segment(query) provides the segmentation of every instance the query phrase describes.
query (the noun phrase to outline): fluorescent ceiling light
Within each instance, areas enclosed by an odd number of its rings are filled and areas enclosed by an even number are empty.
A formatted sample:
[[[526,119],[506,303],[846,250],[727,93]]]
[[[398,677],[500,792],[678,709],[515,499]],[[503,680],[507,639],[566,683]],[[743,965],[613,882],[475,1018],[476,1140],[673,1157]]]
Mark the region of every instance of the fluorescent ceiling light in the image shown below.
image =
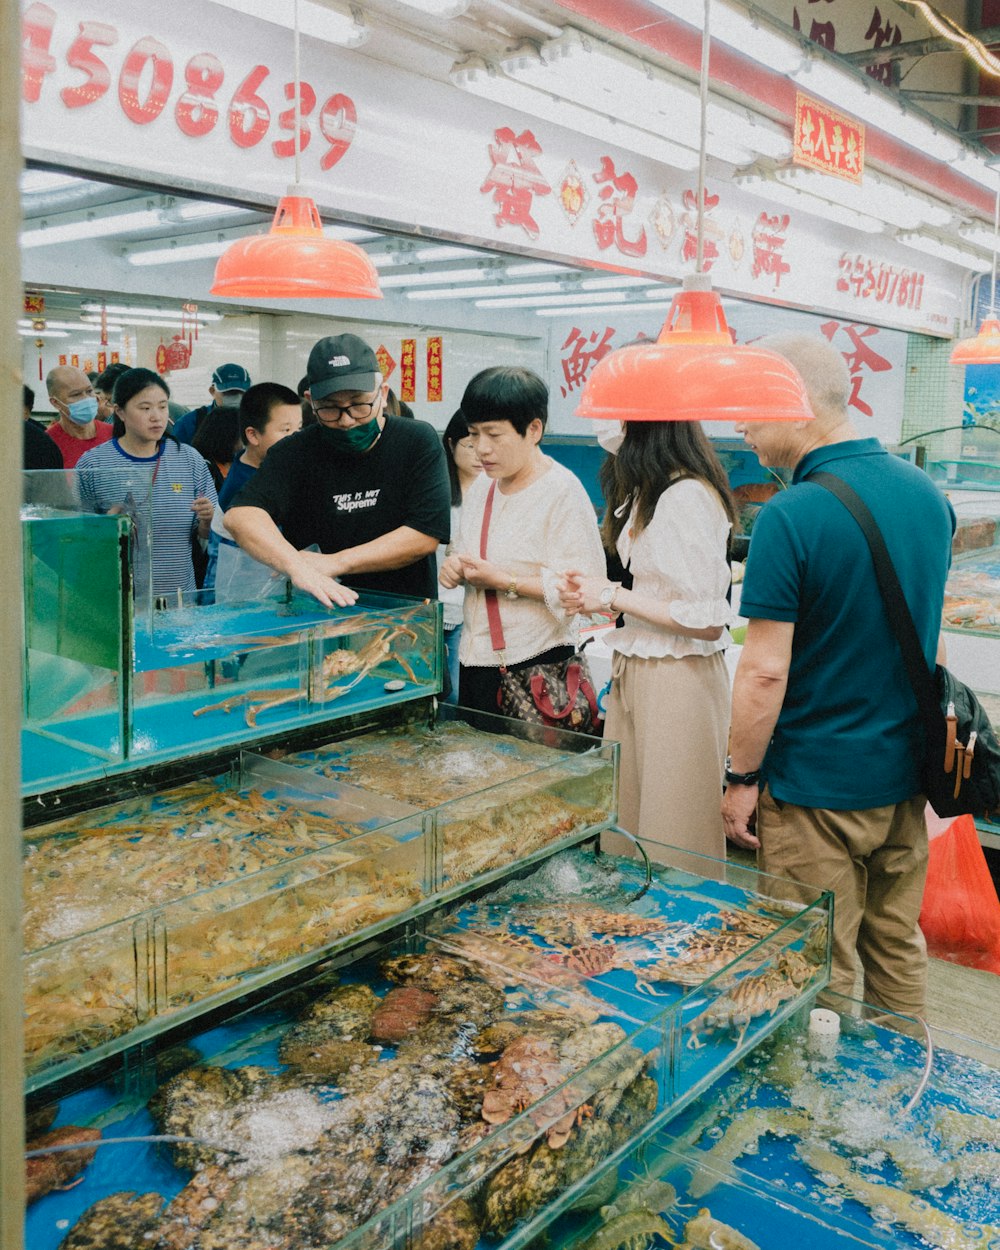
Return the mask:
[[[398,0],[406,7],[428,15],[443,18],[452,18],[463,15],[470,6],[471,0]]]
[[[642,287],[660,285],[661,279],[648,278],[633,276],[620,275],[584,279],[579,282],[579,287],[584,290],[603,290],[630,287]]]
[[[548,306],[566,305],[576,307],[585,307],[591,302],[598,304],[623,303],[629,298],[625,292],[603,292],[589,297],[585,294],[575,292],[543,296],[528,295],[508,298],[503,297],[475,300],[475,306],[480,308],[525,307],[541,304]]]
[[[903,229],[914,229],[920,226],[944,227],[950,224],[953,214],[952,209],[873,172],[866,172],[860,185],[810,169],[797,166],[787,166],[773,171],[776,180],[819,199],[829,201],[882,220]]]
[[[901,243],[935,257],[977,272],[985,272],[991,269],[991,262],[981,256],[942,239],[914,231],[901,231],[896,234],[897,240]]]
[[[53,320],[46,318],[40,318],[45,321],[46,330],[37,333],[47,333],[49,329],[56,330],[78,331],[91,328],[84,323],[73,321],[66,321],[57,319]],[[18,320],[17,324],[19,328],[32,328],[32,320],[23,318]]]
[[[398,274],[380,277],[380,285],[384,288],[413,286],[436,285],[458,282],[495,280],[499,272],[495,269],[465,268],[463,269],[433,271],[424,273]]]
[[[564,291],[563,284],[554,282],[546,283],[537,283],[507,284],[490,288],[484,288],[479,286],[454,288],[447,290],[424,290],[407,292],[407,298],[413,300],[429,300],[453,298],[468,298],[483,297],[489,290],[498,295],[514,295],[530,293],[546,294]]]
[[[161,209],[154,208],[113,215],[103,215],[89,214],[85,217],[77,217],[69,221],[53,218],[51,225],[46,224],[24,231],[20,237],[20,245],[22,249],[58,244],[88,238],[103,237],[142,229],[161,224]]]
[[[68,332],[61,330],[51,330],[37,331],[30,329],[18,328],[18,334],[22,337],[41,337],[45,338],[54,337],[69,337]]]
[[[527,262],[506,266],[506,273],[511,276],[522,277],[551,274],[562,274],[566,275],[577,272],[570,267],[555,263],[545,262]]]
[[[354,242],[368,241],[382,238],[379,233],[369,228],[344,226],[346,225],[323,225],[323,233],[325,237]]]
[[[99,314],[103,312],[114,315],[156,316],[161,317],[174,315],[174,310],[167,308],[159,308],[147,306],[129,306],[117,304],[103,304],[99,301],[88,300],[81,302],[80,308],[85,312]],[[196,315],[198,319],[206,322],[223,320],[223,314],[205,311],[199,309]],[[181,309],[177,309],[175,315],[179,318],[184,315]]]
[[[307,0],[299,0],[299,27],[301,34],[329,43],[351,48],[360,46],[368,39],[369,28],[360,19],[360,11],[349,5],[335,7],[326,0],[322,4]],[[294,27],[294,0],[213,0],[217,4],[248,16],[276,24],[291,31]]]
[[[452,68],[450,78],[456,86],[499,104],[639,154],[678,170],[692,171],[697,168],[698,158],[694,150],[652,133],[556,96],[553,88],[539,90],[508,77],[495,65],[488,64],[478,57],[471,57]]]
[[[827,200],[823,200],[787,184],[759,174],[735,174],[733,182],[756,196],[771,203],[798,210],[813,216],[868,233],[881,233],[884,229],[884,223],[875,217]]]
[[[802,43],[761,22],[756,15],[752,17],[742,10],[716,0],[712,0],[709,16],[711,39],[730,47],[780,74],[789,74],[801,63],[805,55]],[[701,30],[704,16],[704,0],[650,0],[655,7]]]
[[[162,264],[179,263],[211,258],[220,256],[233,242],[233,236],[210,241],[146,249],[129,250],[125,256],[129,264],[137,266],[150,266]]]
[[[192,220],[239,215],[245,215],[251,212],[257,213],[259,210],[215,203],[207,201],[189,201],[171,210],[173,216],[181,220]]]
[[[438,245],[436,246],[419,248],[414,252],[407,254],[418,262],[426,262],[452,260],[487,258],[493,258],[496,254],[484,250],[461,246]]]
[[[85,180],[78,177],[50,171],[31,169],[26,169],[21,171],[20,182],[20,189],[23,194],[32,194],[55,191],[72,186],[81,186],[85,184]]]
[[[622,305],[615,303],[609,303],[581,306],[579,310],[582,313],[599,313],[610,312],[619,313],[636,310],[645,311],[650,310],[669,309],[673,302],[673,298],[659,302],[639,305],[638,303]],[[569,317],[573,315],[572,310],[562,307],[541,307],[534,310],[535,315],[552,317],[556,316]]]
[[[501,65],[507,75],[541,91],[549,92],[655,135],[669,134],[696,150],[700,131],[700,105],[698,87],[613,46],[568,27],[560,36],[543,44],[539,50],[528,44],[503,59]],[[714,99],[707,109],[707,151],[712,155],[733,164],[747,164],[760,154],[786,160],[792,149],[790,132],[762,118],[755,120],[748,110]]]
[[[952,162],[962,158],[965,148],[960,141],[917,115],[904,110],[888,90],[877,87],[873,79],[863,73],[845,71],[815,51],[803,65],[790,74],[805,93],[816,96],[856,117],[867,125],[886,133],[938,160]]]

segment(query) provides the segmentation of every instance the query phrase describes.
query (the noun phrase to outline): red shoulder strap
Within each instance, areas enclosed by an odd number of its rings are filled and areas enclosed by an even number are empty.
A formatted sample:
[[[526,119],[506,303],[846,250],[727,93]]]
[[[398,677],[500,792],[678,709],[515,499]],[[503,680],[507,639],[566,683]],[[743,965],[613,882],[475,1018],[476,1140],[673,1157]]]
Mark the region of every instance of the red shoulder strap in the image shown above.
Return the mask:
[[[487,614],[493,650],[502,653],[506,647],[499,610],[497,594],[495,590],[489,588],[485,593]],[[484,508],[480,541],[480,558],[487,559],[488,533],[497,481],[493,481],[490,486]]]

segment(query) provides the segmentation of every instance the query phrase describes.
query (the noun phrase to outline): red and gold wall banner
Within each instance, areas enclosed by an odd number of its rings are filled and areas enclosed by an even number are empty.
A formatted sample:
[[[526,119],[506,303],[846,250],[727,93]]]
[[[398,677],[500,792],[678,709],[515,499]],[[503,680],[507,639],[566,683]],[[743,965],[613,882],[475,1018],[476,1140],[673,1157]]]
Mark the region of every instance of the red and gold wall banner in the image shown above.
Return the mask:
[[[416,395],[416,339],[402,339],[401,361],[400,398],[403,402],[411,403],[415,401]]]
[[[70,365],[75,368],[79,368],[79,356],[76,352],[70,355]]]
[[[45,300],[44,295],[36,292],[25,292],[23,299],[23,309],[25,316],[36,318],[44,316],[45,306]]]
[[[155,360],[155,367],[157,372],[161,374],[165,373],[167,369],[167,349],[165,344],[161,342],[156,349]]]
[[[113,364],[120,363],[120,353],[117,351],[112,351],[110,354],[110,363]]]
[[[384,381],[389,379],[396,366],[396,362],[386,347],[380,344],[375,353],[376,358]]]
[[[104,350],[98,352],[97,359],[97,371],[102,374],[106,369],[108,365],[107,354]]]
[[[66,366],[68,362],[67,355],[61,353],[58,357],[58,362],[60,366]]]
[[[441,336],[433,336],[427,338],[427,402],[441,402],[443,397],[443,359],[442,340]]]
[[[865,125],[797,91],[793,157],[794,164],[816,169],[858,184],[862,182],[864,169]]]

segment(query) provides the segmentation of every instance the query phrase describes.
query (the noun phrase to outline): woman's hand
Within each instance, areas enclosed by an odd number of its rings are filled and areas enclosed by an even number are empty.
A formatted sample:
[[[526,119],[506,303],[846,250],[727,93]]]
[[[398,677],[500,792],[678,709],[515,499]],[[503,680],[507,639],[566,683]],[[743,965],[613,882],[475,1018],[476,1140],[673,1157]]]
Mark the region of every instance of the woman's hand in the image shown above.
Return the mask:
[[[453,589],[465,583],[462,567],[462,557],[456,554],[446,556],[439,571],[439,582],[445,589]]]
[[[208,497],[200,496],[195,498],[190,509],[195,513],[198,523],[198,536],[206,540],[209,534],[211,522],[214,512],[215,504]]]
[[[511,575],[488,561],[471,555],[464,554],[459,557],[463,580],[468,584],[479,589],[492,589],[505,592],[514,579]]]
[[[558,584],[562,606],[568,615],[589,615],[595,613],[609,614],[607,610],[600,602],[600,593],[610,585],[608,579],[600,577],[587,577],[573,569],[564,573]]]

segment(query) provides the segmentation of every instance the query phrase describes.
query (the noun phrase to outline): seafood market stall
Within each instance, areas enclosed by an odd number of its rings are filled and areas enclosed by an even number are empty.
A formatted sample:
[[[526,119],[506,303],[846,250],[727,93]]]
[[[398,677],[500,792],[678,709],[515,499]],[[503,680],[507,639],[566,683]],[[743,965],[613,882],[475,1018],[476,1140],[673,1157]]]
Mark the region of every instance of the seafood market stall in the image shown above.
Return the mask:
[[[617,744],[439,706],[439,605],[388,596],[363,596],[354,609],[327,611],[284,590],[252,604],[153,603],[137,585],[134,516],[97,516],[51,501],[31,504],[25,518],[25,963],[29,1176],[28,1243],[35,1250],[148,1246],[202,1250],[237,1244],[250,1250],[508,1245],[596,1167],[660,1128],[825,986],[829,975],[829,895],[681,851],[655,869],[638,843],[633,858],[610,853],[603,837],[616,821]]]

